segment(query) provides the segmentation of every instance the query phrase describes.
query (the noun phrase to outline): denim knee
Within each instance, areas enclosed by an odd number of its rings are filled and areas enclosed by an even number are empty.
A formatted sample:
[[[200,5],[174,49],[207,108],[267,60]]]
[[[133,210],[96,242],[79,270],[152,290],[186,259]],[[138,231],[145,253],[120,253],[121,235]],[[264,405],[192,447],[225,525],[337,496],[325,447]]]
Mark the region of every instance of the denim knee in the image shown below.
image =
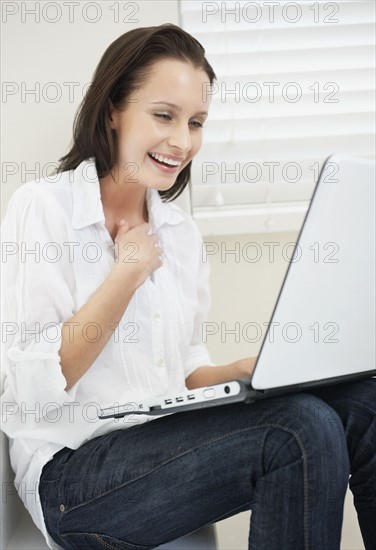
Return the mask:
[[[325,477],[328,478],[328,472],[333,472],[337,480],[341,479],[347,484],[350,471],[349,459],[344,428],[340,418],[336,411],[319,398],[309,394],[302,393],[290,395],[288,399],[282,400],[275,398],[270,400],[272,422],[269,426],[271,430],[283,431],[283,435],[267,434],[264,443],[266,450],[273,444],[274,450],[268,453],[268,467],[275,467],[277,461],[282,459],[287,462],[300,457],[317,463],[316,475],[319,475],[321,467],[326,469]]]
[[[250,537],[250,548],[321,548],[326,549],[339,548],[343,513],[343,505],[349,478],[349,462],[344,429],[339,417],[333,409],[320,399],[314,396],[301,393],[267,400],[268,411],[263,404],[259,425],[265,430],[262,449],[262,475],[253,481],[255,498],[252,508],[252,527]]]

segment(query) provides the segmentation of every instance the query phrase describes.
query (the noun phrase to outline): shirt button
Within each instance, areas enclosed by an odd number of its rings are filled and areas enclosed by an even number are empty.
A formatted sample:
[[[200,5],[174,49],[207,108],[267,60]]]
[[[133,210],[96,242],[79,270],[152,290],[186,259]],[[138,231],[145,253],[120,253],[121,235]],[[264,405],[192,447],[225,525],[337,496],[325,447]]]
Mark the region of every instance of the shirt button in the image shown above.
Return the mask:
[[[157,312],[154,316],[154,320],[157,322],[161,321],[160,320],[160,316]]]
[[[65,511],[65,507],[62,503],[60,506],[60,511],[63,512]]]
[[[164,361],[163,359],[159,359],[157,363],[159,367],[160,365],[160,367],[164,366]]]

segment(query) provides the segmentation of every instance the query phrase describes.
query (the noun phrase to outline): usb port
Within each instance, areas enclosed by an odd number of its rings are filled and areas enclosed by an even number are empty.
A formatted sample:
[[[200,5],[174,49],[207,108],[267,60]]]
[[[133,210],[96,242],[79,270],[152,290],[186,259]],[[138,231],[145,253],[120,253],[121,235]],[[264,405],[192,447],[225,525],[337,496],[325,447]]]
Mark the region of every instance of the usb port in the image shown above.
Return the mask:
[[[194,400],[195,399],[195,395],[191,394],[187,396],[188,400]]]
[[[184,401],[184,398],[182,397],[177,397],[176,400],[176,402],[180,402]]]
[[[166,399],[165,402],[166,405],[172,404],[172,399]]]

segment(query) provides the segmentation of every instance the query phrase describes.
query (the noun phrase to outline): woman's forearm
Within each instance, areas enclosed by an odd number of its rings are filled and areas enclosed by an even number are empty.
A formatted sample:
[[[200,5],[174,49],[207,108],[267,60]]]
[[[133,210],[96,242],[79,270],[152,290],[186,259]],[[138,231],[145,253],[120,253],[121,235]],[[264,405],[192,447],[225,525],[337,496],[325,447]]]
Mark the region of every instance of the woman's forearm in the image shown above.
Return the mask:
[[[62,372],[67,382],[66,391],[71,388],[91,366],[103,349],[113,334],[118,323],[121,319],[138,285],[134,277],[127,277],[113,269],[103,283],[91,297],[73,317],[63,324],[62,333],[62,343],[59,352]],[[86,334],[86,328],[94,324],[93,334]],[[72,338],[71,329],[74,329]],[[99,331],[100,337],[96,337]]]

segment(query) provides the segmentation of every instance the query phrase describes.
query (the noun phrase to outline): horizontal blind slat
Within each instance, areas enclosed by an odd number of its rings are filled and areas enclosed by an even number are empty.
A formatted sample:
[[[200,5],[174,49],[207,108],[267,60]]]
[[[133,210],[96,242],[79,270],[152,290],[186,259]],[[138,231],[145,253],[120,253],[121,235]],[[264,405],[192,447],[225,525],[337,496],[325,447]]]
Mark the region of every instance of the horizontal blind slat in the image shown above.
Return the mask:
[[[243,160],[248,161],[254,158],[261,158],[273,160],[283,159],[291,157],[293,151],[294,158],[297,160],[304,158],[310,155],[314,155],[320,158],[325,158],[334,152],[341,152],[353,156],[362,156],[374,154],[375,148],[375,139],[374,135],[360,134],[353,134],[351,137],[342,135],[336,135],[334,129],[332,134],[324,136],[306,137],[292,138],[283,140],[279,139],[271,139],[266,142],[254,141],[249,139],[238,143],[206,143],[202,148],[199,155],[192,162],[197,163],[201,161],[202,157],[206,160],[225,159],[229,161],[238,160]]]
[[[266,72],[295,72],[306,71],[308,67],[312,71],[320,71],[369,68],[374,66],[374,48],[370,46],[339,47],[329,49],[325,48],[318,48],[314,50],[284,51],[241,53],[234,55],[229,59],[219,54],[207,55],[208,60],[215,69],[217,76],[248,75],[254,72],[262,74]]]
[[[201,42],[205,44],[205,49],[208,56],[215,54],[223,55],[230,54],[275,51],[289,51],[297,49],[313,50],[331,47],[342,47],[369,45],[374,44],[375,23],[364,23],[357,25],[351,25],[335,26],[330,28],[326,27],[320,29],[320,43],[316,41],[318,30],[315,26],[311,28],[277,29],[272,28],[254,32],[247,30],[226,31],[222,35],[223,39],[218,45],[218,32],[209,33],[205,32],[196,32],[195,37]]]
[[[315,100],[322,101],[325,96],[329,94],[328,83],[335,83],[340,90],[341,94],[351,91],[374,90],[375,84],[375,74],[373,67],[354,69],[354,68],[337,70],[301,71],[298,76],[295,72],[281,74],[277,72],[264,74],[252,73],[248,75],[234,75],[225,79],[218,78],[218,80],[212,91],[207,93],[207,98],[211,98],[212,104],[219,101],[223,104],[234,101],[234,96],[226,91],[238,90],[244,103],[249,103],[257,100],[261,88],[261,99],[269,90],[273,90],[273,96],[277,97],[281,96],[284,87],[291,83],[298,83],[303,95],[310,94],[320,94]],[[319,83],[319,88],[314,88],[314,83]]]
[[[321,90],[321,93],[317,94],[319,101],[315,102],[315,98],[312,93],[298,95],[299,100],[295,103],[287,101],[285,95],[275,93],[272,102],[265,96],[254,102],[249,102],[249,99],[257,99],[257,94],[248,94],[248,101],[241,95],[235,98],[229,96],[226,102],[214,98],[209,108],[210,116],[205,124],[204,134],[206,138],[208,130],[214,122],[222,122],[227,123],[232,119],[234,122],[248,120],[251,124],[253,120],[262,119],[267,120],[276,118],[287,117],[294,119],[298,117],[314,117],[322,115],[350,115],[368,112],[372,120],[375,99],[373,90],[355,90],[338,93],[334,91],[332,86],[328,86],[326,91]]]
[[[320,166],[329,155],[335,152],[374,159],[375,141],[375,3],[366,1],[312,2],[291,3],[284,0],[274,7],[273,20],[267,2],[205,2],[182,0],[181,5],[182,26],[202,43],[218,79],[212,91],[209,118],[205,124],[202,149],[192,163],[193,208],[217,208],[256,203],[297,202],[308,200],[313,190],[314,181],[309,166]],[[252,163],[279,162],[281,167],[296,162],[303,169],[299,184],[285,181],[280,173],[274,182],[267,178],[263,169],[261,179],[255,183],[249,175]],[[237,176],[227,173],[223,183],[222,162],[225,171],[238,168]],[[295,102],[290,100],[295,88],[298,94]],[[294,4],[297,17],[294,22],[294,8],[287,4]],[[207,174],[208,165],[216,172]]]
[[[194,33],[204,30],[208,33],[220,30],[260,30],[272,28],[276,29],[293,29],[297,27],[334,27],[338,25],[351,24],[355,25],[375,21],[375,7],[373,1],[364,1],[346,2],[342,1],[332,2],[323,1],[317,2],[298,2],[300,8],[296,9],[287,7],[288,1],[281,1],[273,8],[266,2],[237,2],[238,7],[232,6],[234,13],[230,14],[231,2],[202,2],[195,0],[192,5],[192,9],[187,9],[186,2],[181,2],[181,10],[184,27],[188,32]],[[258,4],[258,10],[254,5]]]

